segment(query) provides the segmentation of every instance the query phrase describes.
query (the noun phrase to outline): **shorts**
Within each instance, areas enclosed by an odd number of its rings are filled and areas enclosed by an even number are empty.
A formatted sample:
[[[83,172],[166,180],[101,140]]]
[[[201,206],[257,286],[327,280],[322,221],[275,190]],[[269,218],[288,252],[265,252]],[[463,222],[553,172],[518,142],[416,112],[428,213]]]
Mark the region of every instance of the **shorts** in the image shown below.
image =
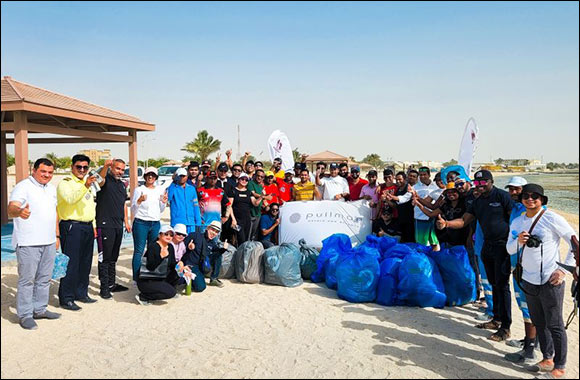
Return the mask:
[[[419,220],[415,219],[415,239],[416,243],[427,246],[438,245],[439,243],[437,236],[436,237],[434,222],[431,220]]]

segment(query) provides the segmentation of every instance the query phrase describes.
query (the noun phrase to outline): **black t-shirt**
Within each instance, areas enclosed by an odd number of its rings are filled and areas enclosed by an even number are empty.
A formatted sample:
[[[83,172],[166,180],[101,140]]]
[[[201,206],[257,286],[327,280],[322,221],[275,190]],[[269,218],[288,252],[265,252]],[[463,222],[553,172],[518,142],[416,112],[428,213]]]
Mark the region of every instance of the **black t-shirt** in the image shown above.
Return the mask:
[[[409,201],[401,204],[397,204],[398,216],[398,220],[401,222],[407,222],[414,221],[414,207],[411,201]],[[407,194],[407,182],[402,189],[398,188],[395,195],[400,196]]]
[[[386,224],[384,220],[379,216],[373,223],[373,233],[378,235],[380,229],[388,235],[393,236],[401,236],[401,230],[399,224],[396,220],[392,219],[389,224]]]
[[[127,195],[125,185],[122,181],[117,179],[109,173],[107,173],[105,182],[101,189],[97,194],[96,203],[96,222],[97,228],[123,228],[124,214],[124,207]]]
[[[219,177],[216,183],[216,187],[221,188],[224,190],[224,196],[222,199],[221,203],[222,207],[222,211],[221,216],[224,217],[227,211],[227,207],[229,202],[229,198],[233,198],[234,196],[233,192],[233,188],[230,183],[226,179],[222,181]]]
[[[472,214],[480,224],[483,232],[485,242],[498,242],[507,241],[509,230],[509,226],[510,214],[514,204],[508,192],[497,188],[494,185],[488,197],[481,195],[468,206],[466,212]]]
[[[251,209],[253,205],[251,201],[251,193],[249,190],[241,191],[236,188],[233,189],[234,197],[233,210],[236,220],[243,221],[250,220],[251,216]]]
[[[174,285],[178,280],[179,278],[175,268],[176,262],[173,245],[171,244],[168,245],[168,256],[164,258],[161,258],[161,247],[157,241],[155,241],[148,245],[147,249],[144,255],[147,257],[147,269],[151,270],[155,270],[164,260],[168,260],[167,270],[166,275],[166,280]],[[152,279],[152,281],[158,281],[162,279]]]
[[[470,228],[466,226],[461,229],[451,229],[447,228],[441,231],[439,236],[441,242],[445,242],[454,245],[466,245],[467,237]],[[462,217],[466,211],[466,203],[464,198],[459,198],[457,206],[453,207],[450,201],[445,201],[443,205],[440,208],[442,218],[446,220],[454,220]]]

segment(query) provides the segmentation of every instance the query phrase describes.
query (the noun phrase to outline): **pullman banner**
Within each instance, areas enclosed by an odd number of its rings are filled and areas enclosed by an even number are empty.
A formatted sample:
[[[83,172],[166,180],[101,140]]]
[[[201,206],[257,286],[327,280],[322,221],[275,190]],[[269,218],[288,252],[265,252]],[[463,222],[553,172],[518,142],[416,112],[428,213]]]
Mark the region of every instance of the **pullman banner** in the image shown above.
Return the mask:
[[[335,233],[343,233],[349,236],[354,246],[365,241],[367,235],[372,233],[371,210],[366,200],[352,202],[330,201],[298,201],[285,203],[280,209],[280,243],[292,243],[297,244],[301,238],[305,239],[307,244],[316,247],[322,247],[322,240]]]

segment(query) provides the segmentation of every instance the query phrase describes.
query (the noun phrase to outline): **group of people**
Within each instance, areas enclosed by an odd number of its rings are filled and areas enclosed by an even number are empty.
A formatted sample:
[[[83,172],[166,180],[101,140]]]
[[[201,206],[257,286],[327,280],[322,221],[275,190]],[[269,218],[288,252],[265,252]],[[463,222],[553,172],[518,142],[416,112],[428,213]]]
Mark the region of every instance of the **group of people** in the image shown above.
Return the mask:
[[[266,247],[278,244],[279,209],[285,202],[320,200],[351,201],[365,199],[372,210],[373,234],[396,236],[402,242],[412,242],[439,249],[441,245],[466,245],[476,277],[477,300],[485,311],[480,328],[496,330],[489,338],[500,342],[510,337],[511,309],[510,274],[517,261],[524,268],[521,283],[514,281],[516,297],[524,316],[526,337],[512,344],[522,346],[519,353],[505,356],[508,360],[530,364],[533,370],[546,371],[555,378],[563,377],[566,360],[566,336],[562,314],[565,270],[558,266],[560,238],[564,238],[571,246],[565,264],[576,265],[572,252],[577,249],[577,234],[562,217],[546,208],[548,199],[540,185],[528,184],[522,177],[514,177],[507,186],[509,193],[495,187],[492,174],[484,169],[476,172],[473,180],[459,171],[443,171],[432,177],[428,166],[397,173],[388,168],[383,171],[383,182],[379,184],[377,170],[368,171],[366,180],[360,177],[360,168],[342,163],[327,164],[320,161],[312,174],[303,162],[296,163],[293,171],[282,171],[282,161],[277,157],[267,171],[261,162],[249,161],[247,152],[241,164],[232,162],[229,153],[226,162],[194,162],[176,171],[172,183],[167,187],[157,186],[158,170],[152,167],[145,169],[143,185],[135,189],[129,208],[126,203],[126,189],[121,179],[126,164],[120,159],[106,161],[100,173],[89,173],[90,159],[82,154],[72,157],[71,175],[65,177],[56,188],[50,184],[55,165],[45,157],[36,161],[31,176],[17,184],[11,194],[8,211],[14,222],[14,235],[19,273],[17,311],[21,326],[26,329],[37,329],[35,319],[56,319],[61,315],[47,310],[49,283],[58,246],[70,259],[66,276],[61,279],[58,294],[60,307],[74,311],[82,308],[76,304],[97,302],[87,294],[95,239],[98,246],[98,271],[101,299],[111,299],[113,293],[129,290],[116,282],[116,267],[124,229],[133,234],[134,250],[132,263],[133,279],[140,292],[136,297],[139,304],[174,297],[180,285],[201,293],[206,287],[205,277],[209,276],[209,285],[223,287],[219,277],[222,253],[231,245],[237,246],[249,240],[261,240]],[[170,225],[161,225],[161,213],[170,206]],[[536,364],[534,350],[537,339],[544,358]],[[480,300],[480,284],[484,290],[485,298]]]

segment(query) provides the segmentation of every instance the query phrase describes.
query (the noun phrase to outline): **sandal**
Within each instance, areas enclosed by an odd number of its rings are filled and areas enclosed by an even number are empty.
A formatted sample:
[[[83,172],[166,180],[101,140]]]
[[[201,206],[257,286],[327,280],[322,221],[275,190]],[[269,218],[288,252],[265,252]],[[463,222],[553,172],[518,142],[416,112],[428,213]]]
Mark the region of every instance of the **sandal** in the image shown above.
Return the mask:
[[[500,328],[497,332],[491,335],[488,339],[493,340],[491,341],[499,342],[507,340],[510,336],[510,331],[505,329]]]
[[[500,322],[493,320],[486,322],[475,325],[476,328],[483,329],[489,329],[493,330],[501,328],[500,327]]]

